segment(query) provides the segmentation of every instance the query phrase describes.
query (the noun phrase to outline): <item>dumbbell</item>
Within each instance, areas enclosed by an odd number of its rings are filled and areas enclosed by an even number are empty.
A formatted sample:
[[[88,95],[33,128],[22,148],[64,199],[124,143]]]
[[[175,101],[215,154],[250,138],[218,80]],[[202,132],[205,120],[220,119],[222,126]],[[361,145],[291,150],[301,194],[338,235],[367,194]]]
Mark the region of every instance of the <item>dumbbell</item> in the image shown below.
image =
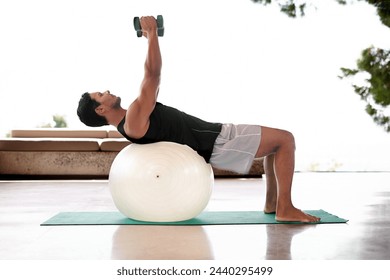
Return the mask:
[[[158,15],[156,20],[157,24],[157,30],[158,36],[162,37],[164,34],[164,30],[163,17],[162,15]],[[137,37],[142,37],[142,30],[140,22],[140,18],[138,17],[134,17],[134,22],[133,20],[135,31],[136,29]]]

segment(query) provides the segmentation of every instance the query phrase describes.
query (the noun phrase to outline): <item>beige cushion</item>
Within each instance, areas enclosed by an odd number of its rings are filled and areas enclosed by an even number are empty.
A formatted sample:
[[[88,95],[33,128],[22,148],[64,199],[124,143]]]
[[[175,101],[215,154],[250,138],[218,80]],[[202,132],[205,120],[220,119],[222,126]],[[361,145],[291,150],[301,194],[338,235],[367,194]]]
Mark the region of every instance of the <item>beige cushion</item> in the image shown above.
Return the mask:
[[[0,150],[7,151],[99,151],[99,146],[98,139],[82,138],[22,138],[4,138],[0,140]]]
[[[106,133],[108,133],[108,136],[106,137],[111,138],[123,138],[123,135],[121,134],[116,130],[110,130]]]
[[[73,130],[64,128],[62,129],[54,129],[50,128],[46,129],[41,128],[39,129],[17,130],[11,130],[11,137],[20,138],[107,138],[107,130],[88,130],[90,129],[82,130]]]
[[[99,141],[100,143],[100,150],[103,151],[115,151],[119,152],[120,151],[131,143],[131,142],[124,138],[107,138]]]

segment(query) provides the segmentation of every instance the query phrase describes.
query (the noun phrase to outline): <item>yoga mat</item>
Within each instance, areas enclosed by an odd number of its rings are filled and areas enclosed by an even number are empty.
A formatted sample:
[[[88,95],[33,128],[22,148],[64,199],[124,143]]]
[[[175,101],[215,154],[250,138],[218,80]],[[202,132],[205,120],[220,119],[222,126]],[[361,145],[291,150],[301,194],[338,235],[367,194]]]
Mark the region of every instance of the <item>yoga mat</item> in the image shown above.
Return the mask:
[[[275,220],[275,214],[266,214],[260,211],[206,211],[194,218],[186,221],[176,222],[160,222],[156,223],[152,222],[145,222],[129,219],[119,212],[62,212],[58,214],[41,224],[41,226],[54,226],[77,225],[229,225],[252,224],[305,224],[300,222],[279,222]],[[321,221],[315,224],[330,223],[345,223],[349,220],[342,219],[323,210],[307,210],[306,212],[321,218]]]

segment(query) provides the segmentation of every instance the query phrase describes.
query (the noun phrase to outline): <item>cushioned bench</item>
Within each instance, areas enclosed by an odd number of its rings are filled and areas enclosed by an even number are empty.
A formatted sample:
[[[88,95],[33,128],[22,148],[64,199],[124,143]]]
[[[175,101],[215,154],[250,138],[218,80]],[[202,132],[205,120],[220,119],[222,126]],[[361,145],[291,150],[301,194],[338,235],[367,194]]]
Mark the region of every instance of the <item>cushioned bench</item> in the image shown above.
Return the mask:
[[[112,162],[119,151],[131,143],[124,138],[117,131],[95,130],[46,129],[30,129],[28,130],[12,130],[10,138],[4,138],[0,139],[0,177],[40,176],[63,177],[68,177],[107,178]],[[263,172],[262,160],[256,160],[250,172],[249,176],[261,176]],[[214,172],[216,176],[227,176],[240,175],[234,173],[215,169]]]

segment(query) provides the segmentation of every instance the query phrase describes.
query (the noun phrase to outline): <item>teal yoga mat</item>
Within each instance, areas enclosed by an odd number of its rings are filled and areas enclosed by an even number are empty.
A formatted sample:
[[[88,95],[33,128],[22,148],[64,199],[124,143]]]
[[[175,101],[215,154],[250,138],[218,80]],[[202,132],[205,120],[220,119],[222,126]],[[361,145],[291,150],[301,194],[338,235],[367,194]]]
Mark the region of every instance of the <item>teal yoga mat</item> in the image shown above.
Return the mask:
[[[252,224],[304,224],[299,222],[277,222],[275,219],[275,214],[266,214],[260,211],[206,211],[194,218],[186,221],[176,222],[160,222],[156,223],[152,222],[143,222],[130,219],[118,212],[62,212],[58,214],[41,224],[41,226],[55,226],[78,225],[174,225],[229,225]],[[320,217],[321,221],[316,224],[327,223],[346,223],[348,220],[340,218],[323,210],[306,210],[307,213]]]

